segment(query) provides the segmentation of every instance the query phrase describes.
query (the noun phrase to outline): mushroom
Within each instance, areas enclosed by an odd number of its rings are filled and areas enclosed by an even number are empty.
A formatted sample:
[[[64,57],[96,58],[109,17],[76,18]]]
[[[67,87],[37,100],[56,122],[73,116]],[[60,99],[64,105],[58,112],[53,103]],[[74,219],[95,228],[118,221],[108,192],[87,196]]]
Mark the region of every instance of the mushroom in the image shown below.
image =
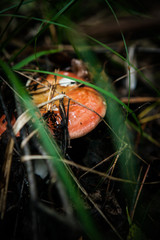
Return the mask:
[[[40,104],[49,100],[54,96],[54,97],[63,92],[64,94],[74,88],[77,87],[77,83],[74,81],[70,79],[63,77],[57,76],[50,74],[46,77],[46,79],[45,80],[33,81],[29,84],[29,92],[32,96],[33,100],[36,105]],[[69,72],[64,71],[60,71],[59,74],[63,74],[61,75],[72,77],[84,81],[84,79],[78,77],[74,74]]]
[[[6,116],[3,114],[0,119],[0,137],[3,133],[4,132],[5,132],[7,128],[7,125]]]
[[[104,100],[100,94],[90,87],[85,86],[83,87],[77,88],[72,90],[65,94],[71,99],[71,101],[69,107],[68,129],[70,138],[72,139],[81,137],[85,135],[94,129],[102,119],[105,115],[106,111],[106,105]],[[64,101],[64,105],[67,106],[67,102],[65,97]]]
[[[65,109],[67,115],[68,109],[68,102],[70,98],[69,109],[68,124],[68,128],[70,139],[78,138],[84,136],[95,128],[99,123],[105,115],[106,111],[106,103],[102,96],[94,89],[84,85],[79,86],[76,82],[65,77],[66,76],[71,77],[85,81],[85,80],[79,77],[73,73],[62,71],[58,73],[64,75],[64,77],[54,76],[56,75],[48,75],[46,80],[42,81],[38,84],[36,89],[33,88],[34,83],[32,82],[29,87],[29,91],[32,96],[33,100],[35,104],[39,104],[47,101],[61,93],[65,94],[65,97],[63,98],[63,102]],[[53,112],[55,115],[57,125],[61,123],[61,117],[59,107],[59,100],[57,100],[53,103],[47,104],[40,109],[42,115],[48,111]],[[49,124],[54,133],[51,124]]]
[[[7,129],[7,125],[8,123],[6,119],[6,115],[4,113],[0,118],[0,137]],[[12,114],[11,125],[13,126],[16,120],[15,116],[13,115],[15,114]],[[19,133],[16,135],[19,136]]]

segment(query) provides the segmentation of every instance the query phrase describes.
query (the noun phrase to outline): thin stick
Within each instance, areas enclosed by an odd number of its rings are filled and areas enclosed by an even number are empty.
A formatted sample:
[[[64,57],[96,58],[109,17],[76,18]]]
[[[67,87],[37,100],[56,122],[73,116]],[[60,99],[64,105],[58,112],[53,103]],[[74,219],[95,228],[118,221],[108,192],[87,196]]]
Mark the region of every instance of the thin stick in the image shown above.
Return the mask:
[[[142,189],[144,185],[146,178],[150,168],[150,165],[148,165],[147,169],[144,176],[141,184],[135,201],[134,207],[131,214],[131,219],[132,221],[135,213],[136,208],[140,195],[142,191]]]
[[[129,98],[129,103],[133,104],[137,103],[152,102],[156,101],[160,101],[160,98],[158,97],[134,97],[132,98],[133,97]],[[128,103],[128,98],[126,97],[124,97],[120,99],[123,103]]]

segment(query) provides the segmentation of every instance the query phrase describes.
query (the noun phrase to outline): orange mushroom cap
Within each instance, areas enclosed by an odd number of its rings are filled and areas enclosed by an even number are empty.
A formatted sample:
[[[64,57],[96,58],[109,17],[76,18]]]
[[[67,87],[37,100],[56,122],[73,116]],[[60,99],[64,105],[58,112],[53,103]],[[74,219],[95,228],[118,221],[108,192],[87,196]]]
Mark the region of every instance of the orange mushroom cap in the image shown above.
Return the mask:
[[[7,128],[7,121],[5,121],[6,117],[4,114],[3,114],[0,119],[0,137],[3,133],[4,132],[5,132]]]
[[[74,73],[63,71],[61,71],[57,73],[64,75],[64,77],[56,76],[52,74],[49,74],[46,78],[45,80],[41,80],[41,78],[38,85],[37,82],[32,81],[29,86],[29,92],[32,96],[34,103],[37,105],[46,101],[49,100],[49,91],[52,87],[52,90],[54,97],[59,94],[63,92],[64,94],[69,91],[76,87],[78,87],[77,86],[76,82],[67,78],[65,78],[65,76],[72,77],[80,80],[85,81],[84,79],[80,78],[76,75]],[[50,100],[52,96],[50,96]],[[55,90],[57,91],[54,91]]]
[[[106,111],[106,104],[104,100],[100,94],[96,91],[89,87],[85,86],[73,90],[67,93],[67,96],[73,100],[70,102],[69,111],[69,118],[68,125],[69,135],[71,139],[82,137],[94,129],[102,119],[105,115]],[[75,100],[76,102],[72,101]]]
[[[33,101],[37,104],[39,104],[48,100],[49,92],[50,91],[47,87],[47,83],[52,86],[53,90],[54,97],[60,93],[64,93],[67,97],[64,97],[63,101],[65,108],[66,114],[68,110],[68,99],[70,99],[69,110],[68,123],[68,127],[69,135],[71,139],[82,137],[94,129],[102,119],[105,115],[106,111],[106,103],[101,95],[97,91],[90,87],[84,86],[79,87],[74,81],[64,77],[56,76],[52,75],[48,75],[45,81],[41,83],[46,85],[46,88],[38,85],[36,90],[32,92]],[[59,101],[55,101],[54,104],[55,108],[52,108],[55,115],[57,124],[60,124],[61,118],[59,108]],[[80,78],[73,73],[61,71],[60,74],[78,79],[85,81],[84,79]],[[43,115],[47,110],[46,105],[40,110]],[[49,124],[51,129],[53,127]],[[50,98],[51,100],[51,95]],[[54,133],[54,129],[53,130]]]
[[[7,129],[7,124],[9,123],[7,123],[5,114],[3,114],[0,118],[0,137]],[[16,119],[14,115],[13,113],[11,121],[11,125],[13,126],[16,121]],[[18,134],[15,136],[19,136],[19,132]]]

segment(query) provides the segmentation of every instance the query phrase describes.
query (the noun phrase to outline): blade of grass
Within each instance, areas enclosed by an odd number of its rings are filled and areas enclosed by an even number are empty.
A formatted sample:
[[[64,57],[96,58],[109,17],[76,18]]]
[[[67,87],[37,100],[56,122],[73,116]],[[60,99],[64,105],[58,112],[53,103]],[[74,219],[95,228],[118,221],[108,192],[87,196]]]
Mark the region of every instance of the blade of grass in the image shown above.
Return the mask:
[[[64,77],[70,79],[83,84],[93,88],[100,92],[106,96],[111,98],[124,107],[129,113],[133,113],[134,114],[132,110],[124,103],[119,99],[111,92],[105,90],[99,87],[88,82],[85,82],[81,80],[71,77],[67,76]],[[41,70],[31,69],[17,69],[20,70],[30,72],[35,72],[45,74],[52,74],[56,76],[58,76],[63,77],[65,76],[63,75],[58,73]],[[15,67],[14,70],[17,70]]]
[[[56,22],[53,20],[48,20],[35,17],[31,17],[19,15],[11,14],[0,14],[0,16],[13,16],[17,18],[27,19],[29,18],[30,20],[34,20],[40,22],[48,24],[53,24],[61,28],[66,29],[72,32],[77,33],[79,33],[76,30],[68,25]],[[108,46],[105,44],[86,34],[82,34],[86,37],[99,45],[100,45],[114,54],[124,61],[126,62],[127,61],[125,57],[124,57],[113,49]],[[38,35],[39,37],[41,33],[42,35],[42,31],[43,31],[46,29],[42,29],[40,33],[39,31],[38,33],[27,45],[27,46],[34,41],[37,36]]]
[[[50,49],[52,50],[47,50],[39,52],[36,52],[33,54],[24,59],[12,67],[13,70],[18,70],[20,69],[32,61],[35,60],[40,57],[45,55],[52,54],[62,51],[61,49]]]
[[[59,23],[52,21],[47,20],[34,17],[30,17],[30,19],[37,21],[43,22],[49,24],[54,24],[54,25],[64,29],[66,29],[77,34],[79,34],[76,30],[68,25],[68,26],[64,24],[60,23]],[[91,40],[101,46],[108,50],[117,56],[125,62],[127,62],[127,59],[113,49],[108,46],[105,44],[90,36],[86,34],[83,34],[86,38]],[[160,92],[152,83],[139,69],[134,66],[135,65],[130,64],[137,72],[151,87],[160,97]],[[9,63],[11,63],[26,47],[34,41],[37,36],[41,36],[39,35],[47,28],[43,29],[34,37],[34,38],[30,40],[30,42],[25,45],[16,55],[11,58]],[[12,15],[18,18],[22,18],[26,19],[27,18],[28,20],[28,17],[19,15],[7,14],[0,14],[2,16],[12,16]]]
[[[126,55],[126,62],[128,66],[128,78],[129,82],[128,91],[128,103],[127,105],[129,109],[130,101],[129,103],[130,99],[130,94],[131,78],[131,71],[130,71],[132,63],[131,65],[128,52],[128,50],[127,46],[123,32],[121,31],[119,22],[115,12],[114,11],[112,7],[107,0],[105,0],[105,1],[109,7],[119,27],[120,33],[122,37],[123,42],[125,47]],[[135,203],[137,199],[137,197],[136,199],[138,186],[137,184],[136,186],[133,190],[132,194],[131,205],[132,212],[133,212],[135,207]],[[127,121],[128,117],[129,112],[127,111],[126,118]],[[123,177],[124,174],[124,171],[121,171]],[[134,171],[136,172],[135,170],[137,169],[133,168]],[[139,127],[140,125],[138,121]],[[127,189],[126,187],[126,191],[128,191]],[[131,169],[130,167],[129,172]],[[135,67],[134,68],[135,70]]]
[[[100,92],[105,96],[110,98],[114,100],[119,104],[124,107],[127,111],[127,112],[131,113],[137,124],[141,131],[141,127],[139,121],[136,116],[134,112],[125,104],[112,93],[112,91],[108,91],[102,88],[92,84],[88,82],[86,82],[76,79],[75,78],[66,76],[66,78],[71,79],[75,81],[79,82],[95,89]],[[22,70],[24,71],[33,72],[37,72],[45,74],[51,74],[59,76],[64,77],[64,75],[57,73],[46,71],[40,70],[24,69]],[[106,99],[106,102],[108,102],[108,99]],[[109,86],[108,84],[108,88],[109,90]]]
[[[2,31],[0,35],[0,40],[2,38],[4,34],[7,30],[12,21],[13,21],[14,17],[12,16],[9,20],[7,24],[6,25],[6,26],[3,31]],[[24,0],[21,0],[19,4],[17,6],[15,10],[15,13],[18,12],[18,11],[22,5]]]
[[[132,128],[134,129],[149,141],[156,145],[156,146],[160,147],[160,142],[159,142],[146,133],[144,131],[140,132],[138,127],[133,123],[131,121],[127,120],[127,121]]]
[[[88,213],[84,208],[83,202],[79,195],[79,194],[75,188],[75,186],[62,160],[62,157],[59,149],[53,138],[50,138],[44,126],[39,119],[36,113],[37,111],[25,89],[20,82],[16,76],[12,71],[8,65],[0,59],[0,65],[6,75],[10,81],[13,85],[15,89],[18,93],[20,95],[24,98],[22,103],[28,111],[34,121],[33,120],[33,125],[35,129],[39,128],[39,135],[42,143],[47,153],[51,156],[52,156],[51,163],[52,161],[53,166],[56,170],[58,175],[62,181],[66,188],[68,195],[71,199],[76,210],[77,214],[84,229],[87,235],[92,239],[102,239],[102,238],[95,225],[94,224],[92,219]]]
[[[120,101],[117,101],[117,97],[115,98],[114,90],[109,78],[104,71],[100,70],[100,66],[99,62],[94,53],[87,49],[88,44],[85,38],[84,38],[79,34],[74,35],[69,33],[68,36],[74,48],[78,53],[81,59],[90,64],[89,65],[89,70],[94,78],[95,83],[99,86],[95,89],[99,91],[105,96],[109,96],[109,98],[106,98],[107,106],[107,112],[106,117],[110,127],[112,129],[111,134],[113,143],[117,152],[124,147],[124,142],[127,143],[127,147],[123,151],[118,160],[116,164],[118,165],[122,179],[129,179],[133,181],[136,181],[138,173],[138,167],[137,162],[132,152],[133,144],[133,140],[132,135],[129,131],[126,124],[126,118],[123,114],[119,105]],[[124,188],[125,196],[129,206],[131,212],[133,210],[135,197],[134,191],[135,193],[136,186],[130,185],[123,183],[121,187]],[[127,115],[131,111],[132,115],[140,129],[140,124],[136,116],[128,106],[123,106],[127,111]],[[100,89],[97,88],[101,87]],[[119,136],[119,138],[116,137]]]
[[[111,52],[117,56],[125,62],[127,62],[126,58],[125,58],[121,55],[115,51],[105,44],[96,39],[92,38],[94,37],[88,36],[88,38],[92,40],[92,41],[97,43],[98,44]],[[153,90],[154,88],[154,90],[158,95],[159,96],[160,96],[160,92],[153,84],[140,70],[133,65],[131,63],[130,66],[132,66],[137,72],[149,85]]]
[[[65,6],[61,8],[56,14],[54,13],[52,18],[51,19],[51,20],[55,20],[54,21],[64,13],[75,1],[76,0],[72,0],[67,3],[65,1],[64,5]],[[34,48],[36,53],[36,49],[38,38],[41,34],[43,32],[47,29],[50,25],[48,22],[47,25],[43,27],[44,23],[43,21],[40,27],[39,26],[39,30],[38,32],[34,38],[34,43],[35,41]]]
[[[11,6],[0,11],[0,15],[1,14],[17,7],[18,7],[19,3],[18,3],[16,4],[15,4]],[[26,1],[25,1],[21,4],[23,5],[36,1],[34,0],[28,0]]]
[[[154,109],[159,105],[160,105],[160,100],[158,100],[158,101],[145,108],[138,116],[138,117],[140,120],[144,118],[144,116],[148,114],[148,113]]]
[[[30,19],[26,19],[22,22],[21,20],[21,24],[13,30],[9,36],[1,43],[0,47],[0,51],[7,47],[7,46],[12,39],[14,39],[14,37],[18,36],[21,31],[22,30],[26,27],[29,22],[30,21],[31,21]]]
[[[148,171],[149,173],[150,165],[148,165],[148,166],[145,173],[141,183],[139,187],[138,193],[137,194],[136,199],[133,210],[132,209],[131,215],[131,217],[130,215],[132,222],[134,217],[134,216],[138,202],[138,201],[140,197],[140,195],[142,191],[142,189],[145,183],[145,181],[147,177]],[[140,173],[141,175],[141,172]]]
[[[66,4],[65,5],[58,13],[54,14],[53,15],[52,19],[49,21],[42,19],[31,17],[21,16],[22,18],[32,20],[30,19],[42,22],[42,24],[40,28],[42,30],[38,31],[38,33],[34,36],[36,37],[34,37],[21,49],[13,56],[11,58],[9,62],[10,63],[15,60],[16,57],[28,46],[34,41],[37,41],[37,38],[48,28],[50,24],[54,24],[53,21],[54,21],[63,13],[73,4],[75,0],[72,0],[70,1]],[[11,14],[7,14],[7,15],[13,17],[17,17],[21,15]],[[42,29],[42,27],[46,22],[46,24]],[[3,14],[0,15],[3,16]]]
[[[160,114],[156,114],[151,116],[150,116],[142,118],[141,120],[140,118],[140,123],[144,124],[142,123],[148,123],[146,122],[152,121],[156,119],[160,119]]]
[[[117,17],[115,12],[110,4],[107,0],[105,0],[105,1],[109,7],[117,23],[119,27],[120,33],[122,37],[123,42],[124,44],[127,57],[126,60],[129,66],[130,64],[128,54],[128,50],[124,35],[120,29],[120,25]]]
[[[27,21],[24,23],[21,22],[21,24],[18,28],[17,26],[14,30],[13,29],[9,36],[7,36],[7,38],[2,41],[4,42],[1,42],[0,49],[0,51],[5,48],[10,41],[15,35],[19,33],[19,31],[23,28],[25,28],[25,24],[26,24],[31,20],[29,19],[24,19]],[[25,1],[27,2],[21,1],[19,4],[15,5],[13,5],[13,8],[17,7],[16,8],[15,13],[18,12],[18,11],[22,5],[23,6],[25,4],[31,3],[33,1]],[[3,37],[3,35],[7,30],[9,26],[15,17],[16,16],[12,15],[8,23],[5,28],[1,34],[0,39],[4,38]]]
[[[129,86],[128,91],[129,89],[128,94],[128,107],[129,107],[130,91],[131,76],[130,75],[130,69],[131,63],[130,65],[128,50],[124,35],[121,30],[120,27],[120,25],[117,17],[112,7],[107,0],[105,0],[105,1],[109,7],[119,27],[120,33],[122,37],[123,42],[125,47],[126,54],[127,58],[126,56],[126,61],[128,65],[128,71],[129,79],[128,77],[129,81]],[[128,115],[127,113],[126,118],[127,120]]]
[[[133,159],[132,152],[132,146],[128,132],[124,122],[124,119],[120,110],[118,106],[117,107],[117,102],[119,102],[119,99],[111,92],[105,90],[90,83],[81,81],[82,80],[76,80],[78,79],[67,77],[69,78],[76,81],[87,85],[88,86],[92,87],[98,91],[102,92],[105,95],[115,100],[116,101],[109,101],[108,99],[108,106],[109,106],[107,111],[108,115],[108,118],[113,129],[116,134],[116,136],[113,133],[113,141],[114,141],[116,145],[116,149],[120,149],[122,148],[124,143],[116,137],[118,135],[123,141],[127,142],[128,146],[126,150],[125,149],[120,158],[123,159],[123,164],[121,164],[122,169],[124,173],[123,178],[126,179],[131,179],[131,181],[135,181],[135,179],[137,179],[135,175],[137,171],[134,166],[135,164],[135,160]],[[38,70],[35,71],[38,72],[45,74],[53,74],[59,76],[64,77],[62,74],[54,73],[46,71]],[[129,187],[129,191],[127,190],[129,195],[131,195],[130,200],[131,198],[130,202],[133,201],[132,198],[133,192],[132,188],[135,188],[133,187]],[[34,70],[26,69],[24,70],[34,72]],[[129,108],[128,111],[132,111]],[[125,105],[125,107],[127,107],[128,108],[129,107]]]

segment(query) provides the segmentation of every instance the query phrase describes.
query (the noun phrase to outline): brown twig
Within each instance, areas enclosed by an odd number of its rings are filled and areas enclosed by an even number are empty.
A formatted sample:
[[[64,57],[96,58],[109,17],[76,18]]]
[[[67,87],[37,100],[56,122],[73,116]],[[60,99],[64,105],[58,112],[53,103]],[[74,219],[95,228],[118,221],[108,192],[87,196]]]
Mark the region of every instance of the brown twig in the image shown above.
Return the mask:
[[[160,98],[158,97],[132,97],[128,99],[127,97],[122,97],[124,98],[120,98],[120,99],[122,102],[127,104],[129,101],[130,104],[141,103],[149,102],[160,101]]]
[[[147,177],[148,171],[149,173],[150,165],[148,165],[145,173],[141,183],[140,186],[137,196],[135,202],[133,209],[131,213],[131,217],[130,215],[132,221],[135,213],[136,208],[140,195],[142,191],[143,186],[144,186],[145,181]]]

